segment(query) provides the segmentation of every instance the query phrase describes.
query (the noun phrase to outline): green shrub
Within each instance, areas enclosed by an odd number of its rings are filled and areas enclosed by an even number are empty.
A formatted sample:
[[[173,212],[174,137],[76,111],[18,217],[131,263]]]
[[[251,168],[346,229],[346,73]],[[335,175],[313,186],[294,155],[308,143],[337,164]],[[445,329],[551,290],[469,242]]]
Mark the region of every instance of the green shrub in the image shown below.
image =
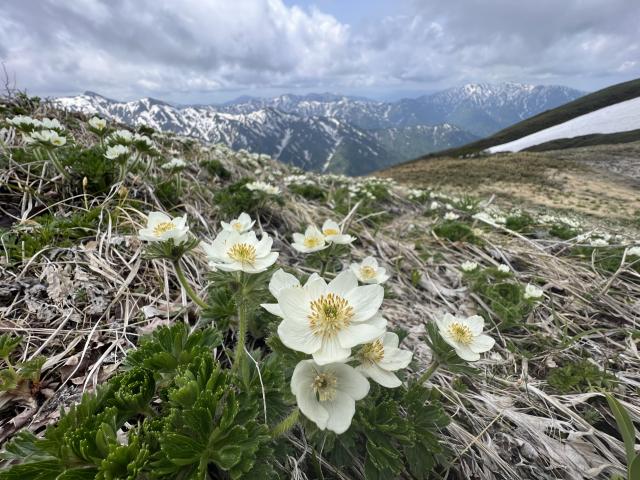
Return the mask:
[[[476,236],[470,226],[460,222],[454,221],[445,221],[438,224],[433,227],[433,231],[438,237],[447,239],[452,242],[457,242],[480,243],[480,239]]]
[[[181,204],[182,190],[181,186],[176,178],[170,178],[167,180],[162,180],[155,184],[154,191],[158,199],[166,209],[172,209]]]
[[[313,201],[321,201],[321,202],[326,200],[326,191],[316,185],[304,184],[305,185],[293,184],[287,188],[293,193],[299,195],[308,200]]]
[[[505,227],[509,229],[520,233],[524,233],[529,231],[531,227],[535,223],[532,217],[526,213],[522,213],[518,215],[507,216],[505,223]]]
[[[551,227],[549,231],[549,234],[562,240],[568,240],[577,236],[579,233],[578,231],[566,225],[562,224],[556,224]]]
[[[231,174],[223,165],[219,160],[212,159],[201,162],[201,166],[212,176],[218,177],[222,180],[227,180],[231,178]]]
[[[72,180],[72,185],[76,191],[82,191],[82,182],[85,177],[87,180],[87,193],[98,194],[107,192],[110,188],[118,179],[118,166],[115,161],[104,158],[104,149],[98,146],[90,148],[83,149],[72,147],[60,151],[59,156],[62,164],[70,169]]]
[[[570,363],[562,367],[552,369],[547,376],[547,382],[553,389],[562,394],[577,392],[585,393],[583,392],[610,390],[615,383],[615,377],[603,370],[586,359],[581,359],[574,363]]]

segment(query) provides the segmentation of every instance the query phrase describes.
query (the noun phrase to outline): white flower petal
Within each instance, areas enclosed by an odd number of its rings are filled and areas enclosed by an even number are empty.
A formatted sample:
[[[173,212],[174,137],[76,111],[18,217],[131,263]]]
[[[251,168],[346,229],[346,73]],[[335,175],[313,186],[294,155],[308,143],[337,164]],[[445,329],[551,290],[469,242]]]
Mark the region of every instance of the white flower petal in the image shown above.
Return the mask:
[[[341,346],[344,348],[351,348],[357,345],[370,342],[380,337],[384,332],[384,328],[380,328],[370,324],[367,322],[361,322],[363,323],[352,324],[337,333],[337,337]]]
[[[403,384],[398,377],[393,373],[385,370],[374,364],[364,364],[357,367],[357,370],[361,372],[365,376],[370,378],[382,386],[389,388],[396,388]]]
[[[345,393],[338,391],[335,398],[333,400],[327,401],[321,403],[322,407],[325,408],[328,413],[329,418],[326,424],[326,429],[333,431],[337,434],[341,434],[348,430],[351,424],[355,411],[355,403],[354,399]]]
[[[342,347],[337,338],[330,338],[328,339],[322,339],[321,346],[317,351],[311,352],[315,361],[319,365],[326,365],[331,363],[347,361],[351,353],[351,349]],[[315,337],[319,339],[321,337]]]
[[[337,389],[346,393],[355,400],[359,400],[363,398],[368,394],[370,387],[369,383],[364,376],[349,365],[337,363],[325,367],[326,371],[334,372],[337,378]]]
[[[358,286],[358,281],[355,275],[349,270],[344,270],[333,279],[328,285],[328,291],[332,292],[345,298],[347,294]]]
[[[495,345],[495,341],[492,337],[483,334],[478,336],[474,338],[473,343],[469,344],[469,349],[474,352],[478,353],[482,353],[490,350]]]
[[[283,289],[288,288],[299,287],[300,283],[298,279],[293,275],[284,271],[283,269],[278,269],[272,276],[269,285],[269,290],[273,297],[277,299],[280,293]]]
[[[278,325],[278,334],[284,345],[294,350],[309,354],[314,354],[322,348],[323,343],[321,338],[315,335],[307,325],[289,321],[285,319]]]
[[[355,311],[352,321],[359,322],[367,320],[374,316],[378,311],[382,303],[384,296],[384,288],[378,285],[368,285],[353,289],[349,294],[345,296],[345,297]]]

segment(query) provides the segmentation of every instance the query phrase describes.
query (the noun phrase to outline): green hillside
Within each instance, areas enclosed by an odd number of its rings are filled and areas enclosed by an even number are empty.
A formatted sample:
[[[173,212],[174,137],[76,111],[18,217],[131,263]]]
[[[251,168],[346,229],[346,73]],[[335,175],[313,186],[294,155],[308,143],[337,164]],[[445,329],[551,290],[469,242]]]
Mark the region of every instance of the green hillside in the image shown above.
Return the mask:
[[[580,116],[616,103],[628,100],[640,96],[640,78],[630,81],[614,85],[584,96],[557,108],[546,111],[502,130],[493,135],[478,141],[459,147],[429,154],[412,161],[418,161],[425,158],[444,157],[442,156],[458,157],[480,152],[492,146],[498,145],[512,141]],[[591,142],[597,141],[601,143],[609,140],[608,135],[603,135],[596,139],[590,139]],[[586,143],[578,145],[571,144],[567,146],[584,146],[598,143]],[[625,141],[633,141],[640,138],[632,135],[633,138]],[[567,148],[555,145],[552,148]],[[613,143],[620,143],[619,139]],[[616,133],[613,138],[618,138]]]

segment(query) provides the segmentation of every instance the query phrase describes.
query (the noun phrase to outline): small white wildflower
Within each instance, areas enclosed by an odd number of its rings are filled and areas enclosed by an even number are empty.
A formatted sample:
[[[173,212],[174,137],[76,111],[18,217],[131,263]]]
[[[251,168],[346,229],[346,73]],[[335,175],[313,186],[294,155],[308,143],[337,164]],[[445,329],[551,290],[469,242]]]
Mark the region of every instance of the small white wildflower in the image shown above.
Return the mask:
[[[186,224],[187,219],[186,215],[181,217],[172,218],[161,212],[152,212],[148,214],[146,227],[139,230],[138,235],[140,239],[153,242],[165,241],[173,238],[175,245],[183,243],[187,238],[189,228]]]
[[[32,132],[30,136],[32,140],[44,145],[48,145],[57,147],[62,146],[66,144],[66,137],[60,135],[54,130],[43,130],[39,131]]]
[[[241,234],[236,231],[222,230],[210,245],[202,241],[201,245],[209,259],[209,264],[211,268],[229,272],[238,271],[249,273],[259,273],[266,270],[275,263],[279,254],[271,251],[273,240],[268,234],[264,233],[259,241],[253,231]]]
[[[322,233],[325,237],[327,242],[338,244],[349,244],[353,242],[356,238],[350,235],[342,233],[342,230],[338,223],[332,220],[326,220],[322,227]]]
[[[627,255],[629,256],[633,256],[640,257],[640,246],[635,246],[627,249]]]
[[[538,299],[542,297],[543,295],[543,290],[540,288],[536,286],[531,284],[527,284],[525,288],[524,298],[527,299]]]
[[[388,274],[386,274],[386,269],[379,266],[377,261],[374,257],[368,256],[360,263],[352,263],[350,266],[351,271],[355,274],[359,281],[366,284],[381,284],[385,282],[390,278]]]
[[[244,233],[248,232],[252,228],[255,223],[247,213],[242,212],[239,217],[228,222],[221,221],[221,225],[224,230],[230,231],[234,231],[240,233]]]
[[[296,400],[302,414],[315,423],[320,430],[329,430],[341,435],[350,427],[355,411],[355,402],[363,398],[369,393],[370,385],[366,378],[354,368],[344,363],[335,363],[324,365],[318,365],[312,360],[303,360],[296,365],[291,380],[291,392],[296,396]]]
[[[40,121],[40,126],[44,129],[61,131],[64,130],[64,126],[56,119],[45,118]]]
[[[181,169],[187,166],[187,164],[183,159],[177,158],[173,158],[173,159],[166,163],[160,167],[166,170]]]
[[[457,214],[453,212],[448,212],[444,215],[444,219],[450,221],[456,220],[460,218],[461,217]]]
[[[466,261],[461,264],[461,269],[465,272],[471,272],[477,269],[479,265],[475,262],[471,261]]]
[[[366,377],[370,378],[382,386],[389,388],[394,388],[399,387],[402,383],[393,372],[407,367],[411,361],[412,357],[412,352],[398,348],[399,342],[399,338],[397,334],[391,332],[387,332],[372,343],[364,344],[356,357],[361,363],[355,368]]]
[[[133,134],[127,130],[121,129],[116,131],[109,136],[108,141],[110,144],[114,144],[129,145],[133,142]]]
[[[483,333],[484,323],[484,319],[480,316],[476,315],[466,318],[455,317],[447,312],[444,317],[436,321],[440,333],[444,340],[455,349],[458,356],[464,360],[469,361],[476,361],[480,359],[480,353],[489,351],[495,345],[495,340],[491,337]]]
[[[505,273],[509,273],[510,271],[510,269],[508,265],[504,264],[501,264],[497,267],[500,272]]]
[[[429,207],[430,210],[435,210],[439,208],[439,203],[436,201],[432,201]]]
[[[328,247],[324,234],[316,227],[310,224],[307,228],[304,234],[298,233],[294,233],[292,247],[302,253],[309,253],[319,251]]]
[[[609,245],[608,241],[603,238],[595,238],[590,241],[590,245],[593,247],[605,247]]]
[[[130,151],[129,147],[121,144],[116,144],[108,147],[104,155],[107,159],[111,160],[115,160],[122,159],[129,155]]]
[[[90,118],[88,122],[89,126],[93,128],[93,129],[97,131],[102,131],[106,129],[107,124],[106,120],[95,116],[91,118]]]

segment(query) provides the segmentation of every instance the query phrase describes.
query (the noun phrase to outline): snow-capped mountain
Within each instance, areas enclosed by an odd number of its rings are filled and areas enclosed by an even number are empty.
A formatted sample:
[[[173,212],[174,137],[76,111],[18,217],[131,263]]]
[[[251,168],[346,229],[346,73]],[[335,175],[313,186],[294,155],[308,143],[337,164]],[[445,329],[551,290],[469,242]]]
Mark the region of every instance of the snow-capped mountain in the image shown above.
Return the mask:
[[[235,149],[242,148],[255,152],[268,154],[284,162],[310,170],[345,173],[355,175],[367,173],[427,153],[464,144],[489,131],[494,131],[515,122],[580,96],[581,92],[562,87],[540,87],[516,84],[473,84],[417,98],[388,102],[331,94],[285,95],[269,98],[244,97],[219,105],[175,106],[159,100],[148,98],[127,102],[112,100],[91,92],[72,97],[62,97],[55,100],[64,108],[89,114],[95,114],[129,125],[147,125],[157,129],[195,137],[212,142],[222,142]]]
[[[536,132],[513,141],[492,147],[486,150],[490,153],[505,152],[515,152],[548,142],[556,140],[596,134],[611,134],[636,130],[640,129],[640,97],[611,105],[576,117],[569,120]]]

